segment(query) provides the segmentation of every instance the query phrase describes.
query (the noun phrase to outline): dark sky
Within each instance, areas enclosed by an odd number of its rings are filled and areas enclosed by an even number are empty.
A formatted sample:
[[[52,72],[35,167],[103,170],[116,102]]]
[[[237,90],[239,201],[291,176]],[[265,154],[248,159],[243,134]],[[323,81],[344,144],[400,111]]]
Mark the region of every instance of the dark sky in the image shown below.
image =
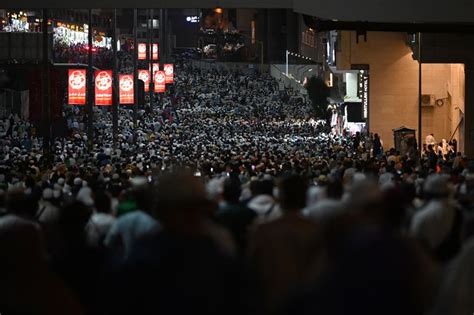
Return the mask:
[[[337,19],[343,21],[399,22],[437,22],[452,23],[467,22],[474,23],[474,0],[341,0],[218,0],[120,0],[68,0],[64,1],[52,0],[1,0],[0,8],[35,8],[48,7],[63,8],[67,6],[73,8],[135,8],[161,7],[168,8],[197,8],[213,7],[218,4],[223,7],[230,8],[293,8],[296,12],[303,13],[327,19]]]

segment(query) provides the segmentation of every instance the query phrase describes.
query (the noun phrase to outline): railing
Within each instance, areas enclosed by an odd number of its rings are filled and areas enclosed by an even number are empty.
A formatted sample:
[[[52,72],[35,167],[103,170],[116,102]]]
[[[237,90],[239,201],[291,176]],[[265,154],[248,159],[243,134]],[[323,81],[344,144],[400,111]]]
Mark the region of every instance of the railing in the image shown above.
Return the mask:
[[[462,109],[459,109],[460,111],[461,118],[458,124],[450,138],[448,142],[451,142],[460,128],[462,124],[464,121],[464,113],[460,110]]]
[[[262,65],[258,63],[240,62],[226,62],[211,60],[191,60],[192,67],[198,68],[202,70],[215,70],[219,71],[224,70],[238,70],[244,73],[248,73],[254,71],[258,69],[263,69],[261,71],[265,72],[269,72],[269,65],[264,64],[262,68]]]
[[[272,77],[276,79],[279,83],[279,84],[283,84],[284,88],[288,89],[292,89],[296,91],[300,91],[301,95],[306,97],[307,95],[305,87],[303,85],[303,81],[299,82],[295,79],[292,75],[286,76],[285,69],[285,64],[278,65],[280,64],[272,64],[270,67],[270,73]],[[296,73],[299,65],[290,65],[289,68],[289,74],[294,72]]]

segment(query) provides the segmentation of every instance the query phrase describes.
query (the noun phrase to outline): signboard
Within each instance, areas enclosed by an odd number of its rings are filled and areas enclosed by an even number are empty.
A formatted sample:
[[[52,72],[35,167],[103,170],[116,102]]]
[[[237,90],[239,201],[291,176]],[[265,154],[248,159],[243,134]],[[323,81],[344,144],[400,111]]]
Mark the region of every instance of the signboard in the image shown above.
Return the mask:
[[[165,79],[165,83],[168,84],[172,84],[174,81],[174,69],[173,64],[164,64]]]
[[[119,103],[122,104],[134,104],[134,86],[133,75],[121,75],[123,74],[119,75]]]
[[[158,44],[156,43],[154,44],[152,44],[152,56],[153,60],[159,60],[159,53]]]
[[[359,71],[360,81],[359,85],[360,89],[360,95],[362,100],[363,112],[363,118],[366,119],[368,118],[369,90],[369,80],[368,71],[366,70],[361,70]]]
[[[138,46],[138,59],[141,60],[146,60],[147,52],[146,44],[144,43],[139,43]]]
[[[112,105],[112,70],[95,70],[95,105]]]
[[[158,71],[154,74],[155,92],[158,93],[164,93],[166,89],[165,74],[165,72],[163,71]]]
[[[150,71],[148,70],[139,70],[138,73],[138,79],[143,81],[144,83],[144,91],[147,92],[149,91],[150,79]]]
[[[68,104],[73,105],[84,105],[86,102],[86,69],[69,69],[68,74]]]
[[[363,118],[366,119],[368,118],[369,102],[369,65],[363,64],[352,64],[350,69],[358,70],[358,97],[362,100]]]

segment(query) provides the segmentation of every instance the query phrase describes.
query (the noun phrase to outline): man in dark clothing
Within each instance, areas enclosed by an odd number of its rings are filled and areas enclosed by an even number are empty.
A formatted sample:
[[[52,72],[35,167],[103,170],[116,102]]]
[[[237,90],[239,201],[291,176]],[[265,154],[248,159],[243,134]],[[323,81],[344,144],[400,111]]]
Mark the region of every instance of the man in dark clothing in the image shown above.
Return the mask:
[[[373,146],[373,156],[377,158],[378,157],[379,157],[381,153],[382,147],[381,141],[379,136],[377,133],[374,135]]]
[[[433,170],[437,170],[436,169],[438,158],[432,145],[430,145],[432,144],[428,145],[428,154],[427,152],[428,158],[429,168]]]
[[[359,148],[361,140],[360,132],[356,132],[356,133],[353,139],[353,150],[357,152]]]
[[[203,185],[194,176],[179,174],[169,174],[159,179],[155,194],[157,202],[156,215],[163,229],[138,241],[129,257],[119,269],[107,270],[104,292],[110,295],[105,298],[104,309],[109,314],[190,314],[195,313],[212,315],[225,314],[251,314],[247,300],[249,289],[245,284],[242,270],[232,257],[226,253],[215,238],[216,229],[208,217],[212,203],[206,199]]]
[[[306,205],[306,182],[298,175],[289,175],[281,180],[279,184],[279,202],[284,214],[279,218],[259,226],[254,232],[250,240],[248,254],[250,268],[256,275],[260,296],[263,301],[263,314],[277,314],[280,306],[287,302],[289,298],[299,290],[303,289],[317,279],[322,268],[324,260],[324,254],[322,238],[322,230],[320,225],[302,216],[301,211]]]
[[[244,253],[246,248],[248,229],[250,225],[257,216],[256,212],[239,203],[239,199],[241,194],[241,185],[240,180],[236,177],[233,176],[226,179],[224,183],[224,188],[223,195],[225,203],[218,211],[215,218],[217,222],[230,230],[238,248],[239,253]]]

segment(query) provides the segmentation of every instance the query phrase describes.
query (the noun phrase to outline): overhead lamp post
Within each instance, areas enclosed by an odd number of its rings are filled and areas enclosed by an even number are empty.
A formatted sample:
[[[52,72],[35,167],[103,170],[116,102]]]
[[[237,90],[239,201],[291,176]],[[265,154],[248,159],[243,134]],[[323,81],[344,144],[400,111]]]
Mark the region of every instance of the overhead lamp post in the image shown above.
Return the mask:
[[[419,153],[421,156],[423,148],[422,137],[422,35],[421,31],[419,32],[418,33],[418,70],[419,74],[418,81],[418,132],[418,141]]]
[[[112,62],[113,80],[113,99],[112,110],[113,142],[113,146],[115,150],[117,147],[118,125],[118,115],[119,93],[119,88],[117,60],[117,9],[113,9],[113,25],[112,40],[113,58]]]
[[[87,118],[87,129],[88,149],[90,153],[93,148],[94,135],[93,118],[94,92],[94,81],[93,66],[92,49],[93,45],[92,32],[92,9],[88,9],[88,43],[89,47],[88,52],[87,87],[87,104],[86,108]]]
[[[43,65],[42,80],[43,78],[42,87],[42,119],[43,127],[42,125],[43,139],[43,153],[46,160],[49,160],[51,157],[51,139],[50,106],[50,65],[49,46],[48,23],[49,17],[49,13],[48,9],[43,9],[42,13],[43,17],[42,26],[42,41]]]

